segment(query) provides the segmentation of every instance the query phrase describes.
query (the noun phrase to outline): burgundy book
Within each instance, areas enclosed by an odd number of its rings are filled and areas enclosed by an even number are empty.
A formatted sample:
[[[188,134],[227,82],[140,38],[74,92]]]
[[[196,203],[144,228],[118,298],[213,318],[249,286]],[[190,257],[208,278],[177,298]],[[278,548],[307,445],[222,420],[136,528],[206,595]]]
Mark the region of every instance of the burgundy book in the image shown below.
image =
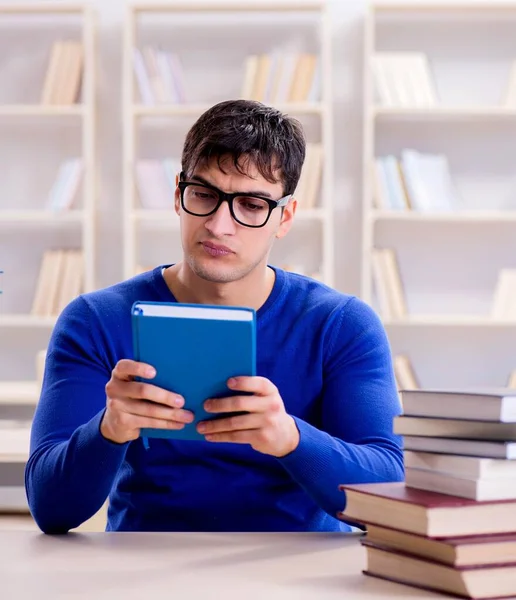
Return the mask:
[[[469,536],[516,532],[516,500],[478,501],[450,495],[407,487],[403,481],[393,483],[354,484],[338,486],[345,493],[345,505],[343,510],[337,514],[339,519],[365,524],[375,524],[434,538]]]

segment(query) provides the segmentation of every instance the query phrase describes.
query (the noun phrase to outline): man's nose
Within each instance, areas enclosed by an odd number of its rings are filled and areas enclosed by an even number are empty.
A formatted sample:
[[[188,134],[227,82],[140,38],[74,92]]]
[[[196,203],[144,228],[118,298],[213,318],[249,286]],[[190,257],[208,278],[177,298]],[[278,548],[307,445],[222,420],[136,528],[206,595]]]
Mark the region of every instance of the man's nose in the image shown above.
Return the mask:
[[[216,212],[207,219],[205,226],[214,236],[221,236],[230,234],[234,234],[236,227],[236,223],[233,218],[230,211],[228,202],[222,202]]]

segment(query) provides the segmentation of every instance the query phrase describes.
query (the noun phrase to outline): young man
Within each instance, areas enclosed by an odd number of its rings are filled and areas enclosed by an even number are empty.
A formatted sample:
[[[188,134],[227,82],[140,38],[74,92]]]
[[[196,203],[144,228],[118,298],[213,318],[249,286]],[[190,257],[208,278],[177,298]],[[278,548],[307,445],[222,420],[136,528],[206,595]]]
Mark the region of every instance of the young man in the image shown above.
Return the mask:
[[[220,103],[201,116],[188,133],[182,154],[182,171],[175,194],[175,210],[180,216],[183,260],[75,299],[60,315],[49,345],[43,387],[33,424],[30,456],[26,470],[26,486],[31,512],[42,531],[56,534],[76,527],[96,513],[109,495],[108,530],[231,531],[342,531],[350,528],[335,517],[346,501],[338,484],[403,480],[401,441],[392,433],[393,417],[400,413],[388,342],[383,327],[373,310],[355,297],[345,295],[309,278],[268,266],[268,257],[275,239],[284,237],[293,225],[297,202],[293,197],[305,155],[305,140],[299,123],[274,109],[255,102],[239,100]],[[257,309],[257,377],[239,377],[227,387],[247,393],[206,402],[209,412],[242,411],[249,413],[204,424],[205,441],[192,442],[152,439],[147,450],[139,437],[140,427],[179,428],[192,419],[179,395],[134,380],[136,376],[152,377],[152,366],[132,361],[131,306],[135,300],[241,305]],[[216,352],[217,340],[206,340]]]

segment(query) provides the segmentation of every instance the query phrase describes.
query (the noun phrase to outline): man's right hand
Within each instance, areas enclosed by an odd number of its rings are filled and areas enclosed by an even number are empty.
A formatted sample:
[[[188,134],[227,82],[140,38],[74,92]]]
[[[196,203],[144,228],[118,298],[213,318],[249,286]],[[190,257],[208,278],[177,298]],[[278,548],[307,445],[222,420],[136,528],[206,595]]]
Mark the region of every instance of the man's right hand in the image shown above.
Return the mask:
[[[182,409],[185,400],[179,395],[146,382],[135,381],[135,377],[142,377],[148,380],[156,375],[153,366],[127,359],[122,359],[116,365],[112,372],[111,378],[105,387],[106,393],[106,409],[100,427],[101,434],[110,441],[121,444],[138,438],[142,428],[183,429],[185,424],[193,421],[193,413]]]

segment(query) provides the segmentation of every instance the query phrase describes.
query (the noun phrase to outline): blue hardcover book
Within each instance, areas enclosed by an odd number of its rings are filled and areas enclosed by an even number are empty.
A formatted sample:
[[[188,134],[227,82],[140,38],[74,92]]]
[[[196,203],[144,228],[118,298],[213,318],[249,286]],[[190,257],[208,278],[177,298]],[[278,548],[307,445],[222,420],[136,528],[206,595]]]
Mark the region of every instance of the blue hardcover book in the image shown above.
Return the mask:
[[[227,387],[227,380],[233,376],[254,376],[256,372],[256,312],[250,308],[177,303],[135,302],[132,309],[132,320],[134,359],[152,365],[157,370],[156,378],[142,380],[182,395],[185,400],[184,408],[194,413],[194,421],[180,430],[172,430],[145,428],[141,430],[141,438],[168,438],[186,440],[204,440],[203,436],[196,431],[196,424],[202,420],[220,418],[220,414],[207,413],[202,406],[206,399],[232,395],[236,393]]]

